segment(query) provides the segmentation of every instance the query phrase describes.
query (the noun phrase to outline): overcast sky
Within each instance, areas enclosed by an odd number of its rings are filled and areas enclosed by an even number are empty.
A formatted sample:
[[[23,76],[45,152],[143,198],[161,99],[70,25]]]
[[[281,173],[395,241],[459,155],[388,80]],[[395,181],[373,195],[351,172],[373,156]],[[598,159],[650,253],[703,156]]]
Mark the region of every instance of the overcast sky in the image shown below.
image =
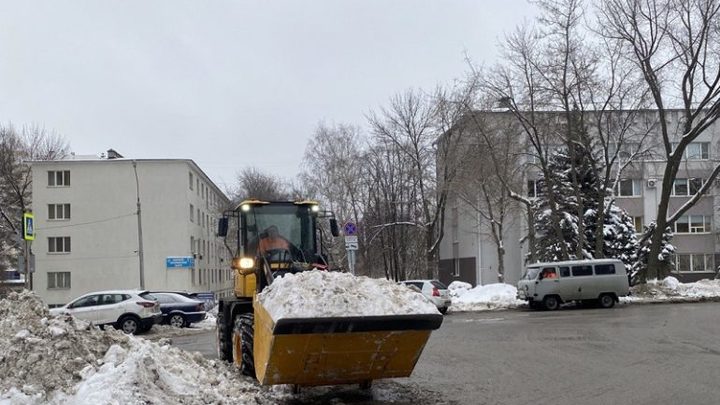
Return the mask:
[[[249,165],[292,179],[298,171],[306,145],[319,121],[364,124],[367,112],[385,104],[390,96],[410,87],[428,89],[461,76],[466,70],[465,53],[476,62],[492,62],[497,56],[497,40],[525,19],[532,19],[532,10],[525,0],[406,1],[93,1],[3,1],[0,34],[0,121],[17,125],[39,124],[66,137],[76,154],[99,154],[112,147],[128,158],[191,158],[222,188],[234,181],[236,172]]]

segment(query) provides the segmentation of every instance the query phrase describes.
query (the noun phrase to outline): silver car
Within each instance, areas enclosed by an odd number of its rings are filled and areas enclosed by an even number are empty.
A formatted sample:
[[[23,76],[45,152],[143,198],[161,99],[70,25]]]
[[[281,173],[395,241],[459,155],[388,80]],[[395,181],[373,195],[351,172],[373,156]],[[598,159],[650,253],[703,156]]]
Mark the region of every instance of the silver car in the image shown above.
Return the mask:
[[[403,284],[414,289],[424,295],[428,299],[435,304],[439,311],[444,315],[447,311],[451,304],[451,301],[448,288],[441,282],[437,280],[408,280],[400,282]]]

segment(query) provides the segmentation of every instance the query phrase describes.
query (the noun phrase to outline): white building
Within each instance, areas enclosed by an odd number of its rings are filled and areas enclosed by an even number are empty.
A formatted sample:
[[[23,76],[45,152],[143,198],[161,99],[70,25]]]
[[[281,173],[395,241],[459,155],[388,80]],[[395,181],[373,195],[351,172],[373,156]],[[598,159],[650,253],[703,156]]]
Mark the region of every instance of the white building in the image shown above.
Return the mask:
[[[36,238],[32,245],[36,266],[33,283],[35,291],[51,306],[63,304],[84,293],[97,290],[135,288],[180,290],[198,292],[211,291],[220,296],[230,295],[232,287],[229,253],[216,233],[217,220],[230,201],[191,159],[126,159],[110,149],[107,158],[73,156],[65,160],[32,162],[33,185],[32,190]],[[183,261],[190,267],[168,267],[167,258],[194,257]],[[144,276],[141,284],[141,260]]]
[[[458,279],[476,285],[499,282],[497,269],[499,261],[497,245],[490,233],[490,222],[459,197],[453,188],[449,194],[445,211],[444,236],[439,249],[439,279],[447,284]],[[685,282],[717,277],[720,261],[720,178],[685,215],[673,225],[672,244],[676,247],[674,276]],[[616,204],[634,218],[636,229],[640,230],[656,219],[666,161],[657,158],[663,156],[661,151],[638,160],[624,170],[616,191]],[[707,180],[714,167],[720,163],[720,125],[716,122],[686,148],[684,159],[673,182],[669,215],[681,207]],[[527,234],[527,218],[524,210],[514,210],[505,219],[503,236],[504,254],[504,282],[514,284],[522,277],[528,247],[524,238]],[[639,133],[650,130],[650,136],[643,148],[661,148],[660,135],[654,123],[655,112],[651,110],[637,116],[635,124]],[[535,197],[539,172],[531,166],[522,166],[527,186],[524,191],[529,198]],[[484,119],[499,126],[514,119],[504,112],[482,112]],[[670,128],[674,128],[676,141],[682,136],[680,112],[672,111],[668,118]],[[466,143],[472,144],[473,131],[467,131],[462,134],[467,138]],[[518,131],[518,142],[524,142],[524,136]],[[475,159],[489,159],[479,152]],[[625,146],[639,148],[637,144],[629,142]],[[550,111],[547,116],[561,116]],[[472,162],[460,162],[470,166]]]

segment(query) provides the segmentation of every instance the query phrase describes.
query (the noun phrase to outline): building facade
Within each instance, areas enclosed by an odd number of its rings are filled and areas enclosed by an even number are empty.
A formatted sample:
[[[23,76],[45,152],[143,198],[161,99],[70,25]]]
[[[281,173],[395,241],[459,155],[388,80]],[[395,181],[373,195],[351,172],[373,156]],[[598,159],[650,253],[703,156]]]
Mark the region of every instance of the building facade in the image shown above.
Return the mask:
[[[491,237],[489,221],[473,209],[466,199],[459,198],[453,187],[448,198],[443,240],[440,247],[439,279],[447,283],[457,280],[468,282],[474,285],[494,283],[500,281],[515,284],[523,275],[527,250],[526,239],[528,223],[524,209],[515,209],[505,219],[503,236],[504,260],[504,277],[499,277],[497,270],[499,256],[496,241]],[[674,276],[685,282],[717,277],[720,264],[720,180],[715,183],[694,206],[673,225],[674,235],[671,243],[676,247]],[[660,133],[654,132],[643,141],[649,152],[623,169],[614,192],[616,204],[625,210],[634,219],[636,230],[640,231],[657,217],[657,209],[661,194],[665,161],[657,158],[660,138]],[[669,216],[687,202],[707,180],[714,167],[720,164],[720,126],[717,122],[686,148],[683,162],[673,182]],[[540,172],[530,165],[523,164],[524,192],[528,198],[535,198]],[[506,119],[508,113],[500,112],[483,114],[499,121]],[[670,127],[679,128],[679,113],[670,114]],[[636,119],[645,121],[657,113],[649,111],[639,115]],[[628,141],[627,146],[638,148],[638,144]],[[479,153],[477,159],[487,159]]]
[[[97,290],[138,288],[203,292],[213,292],[218,296],[230,295],[232,287],[229,253],[216,233],[218,219],[229,204],[228,198],[191,159],[126,159],[110,150],[107,158],[73,156],[65,160],[32,162],[33,185],[32,190],[36,237],[31,249],[35,257],[34,290],[51,306],[61,305],[84,293]],[[168,263],[168,258],[182,258],[180,268]],[[142,281],[140,267],[141,259],[143,264]]]

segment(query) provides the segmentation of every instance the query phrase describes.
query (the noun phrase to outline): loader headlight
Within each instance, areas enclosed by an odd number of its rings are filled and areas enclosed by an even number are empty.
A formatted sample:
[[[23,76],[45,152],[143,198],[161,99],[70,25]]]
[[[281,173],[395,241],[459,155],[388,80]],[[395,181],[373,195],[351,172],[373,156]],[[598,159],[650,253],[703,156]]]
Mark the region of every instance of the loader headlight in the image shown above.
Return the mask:
[[[249,269],[254,268],[255,263],[253,258],[241,258],[239,261],[239,265],[241,269]]]
[[[245,257],[242,258],[236,257],[231,260],[233,261],[232,262],[231,267],[234,269],[250,269],[254,268],[254,259]]]
[[[250,211],[251,207],[251,205],[249,204],[244,204],[241,206],[241,210],[244,212],[246,212]]]
[[[319,212],[320,208],[319,209],[319,205],[311,205],[311,207],[310,208],[313,213],[315,213]]]

